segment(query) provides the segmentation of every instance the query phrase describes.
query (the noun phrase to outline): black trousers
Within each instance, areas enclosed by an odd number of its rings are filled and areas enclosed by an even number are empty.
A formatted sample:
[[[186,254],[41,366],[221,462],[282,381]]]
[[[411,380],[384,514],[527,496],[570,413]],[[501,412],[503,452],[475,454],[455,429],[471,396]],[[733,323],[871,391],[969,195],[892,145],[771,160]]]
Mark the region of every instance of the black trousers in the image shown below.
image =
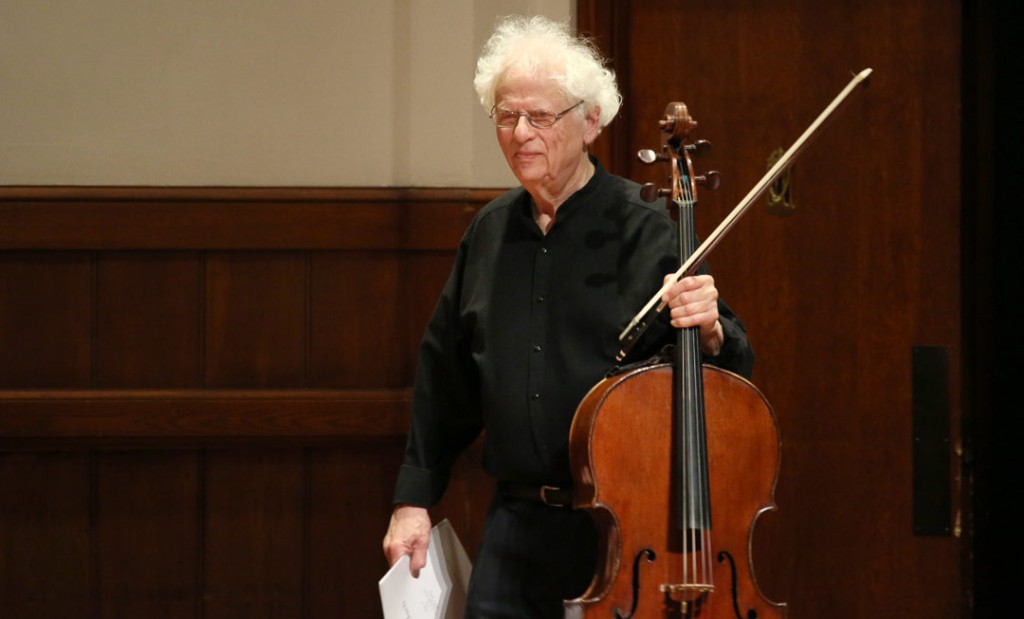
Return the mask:
[[[490,505],[478,554],[474,562],[469,588],[466,611],[466,619],[560,619],[564,616],[562,600],[575,598],[583,593],[593,578],[596,566],[597,532],[591,516],[586,512],[564,507],[552,507],[538,501],[505,497],[498,492]]]

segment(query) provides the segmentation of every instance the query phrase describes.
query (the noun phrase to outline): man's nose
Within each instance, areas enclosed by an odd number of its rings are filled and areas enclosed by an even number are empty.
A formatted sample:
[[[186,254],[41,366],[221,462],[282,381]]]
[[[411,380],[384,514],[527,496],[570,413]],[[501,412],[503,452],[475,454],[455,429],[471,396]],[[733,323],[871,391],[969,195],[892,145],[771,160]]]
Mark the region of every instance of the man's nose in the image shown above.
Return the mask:
[[[529,122],[525,114],[519,116],[516,121],[516,124],[513,129],[513,134],[517,140],[524,141],[532,136],[535,129]]]

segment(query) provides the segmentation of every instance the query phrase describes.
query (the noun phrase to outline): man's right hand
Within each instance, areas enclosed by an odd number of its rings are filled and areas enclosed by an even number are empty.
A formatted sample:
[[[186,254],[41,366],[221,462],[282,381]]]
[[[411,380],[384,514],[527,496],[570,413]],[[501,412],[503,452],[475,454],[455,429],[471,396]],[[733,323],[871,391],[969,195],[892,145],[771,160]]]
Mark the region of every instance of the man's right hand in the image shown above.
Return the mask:
[[[397,505],[393,511],[388,530],[383,541],[383,549],[390,566],[406,555],[410,555],[410,570],[414,576],[418,576],[419,570],[425,566],[430,535],[431,525],[429,514],[426,508],[409,505]]]

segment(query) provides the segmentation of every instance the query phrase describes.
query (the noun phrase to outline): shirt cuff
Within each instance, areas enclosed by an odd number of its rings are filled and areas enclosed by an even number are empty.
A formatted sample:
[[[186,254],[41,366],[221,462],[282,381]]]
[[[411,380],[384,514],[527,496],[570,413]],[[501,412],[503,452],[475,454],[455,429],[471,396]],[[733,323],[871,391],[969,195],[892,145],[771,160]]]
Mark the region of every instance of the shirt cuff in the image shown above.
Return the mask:
[[[399,472],[393,497],[393,504],[409,504],[424,507],[430,507],[437,503],[443,495],[449,481],[449,475],[437,473],[429,470],[408,465],[402,465]]]

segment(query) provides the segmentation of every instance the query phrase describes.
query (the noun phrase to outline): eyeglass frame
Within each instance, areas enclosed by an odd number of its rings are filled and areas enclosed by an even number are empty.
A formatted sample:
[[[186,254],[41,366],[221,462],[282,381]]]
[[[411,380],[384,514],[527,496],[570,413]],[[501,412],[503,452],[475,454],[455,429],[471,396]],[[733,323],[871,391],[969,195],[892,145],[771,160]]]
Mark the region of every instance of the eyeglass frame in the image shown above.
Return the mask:
[[[530,126],[539,129],[548,129],[552,127],[563,117],[576,108],[583,104],[586,100],[580,100],[575,104],[555,114],[553,119],[550,124],[544,125],[538,125],[528,111],[520,112],[514,112],[506,110],[501,110],[516,117],[514,123],[510,125],[499,125],[496,116],[498,109],[496,103],[490,112],[489,117],[497,128],[509,129],[513,129],[517,127],[521,117],[525,116]]]

